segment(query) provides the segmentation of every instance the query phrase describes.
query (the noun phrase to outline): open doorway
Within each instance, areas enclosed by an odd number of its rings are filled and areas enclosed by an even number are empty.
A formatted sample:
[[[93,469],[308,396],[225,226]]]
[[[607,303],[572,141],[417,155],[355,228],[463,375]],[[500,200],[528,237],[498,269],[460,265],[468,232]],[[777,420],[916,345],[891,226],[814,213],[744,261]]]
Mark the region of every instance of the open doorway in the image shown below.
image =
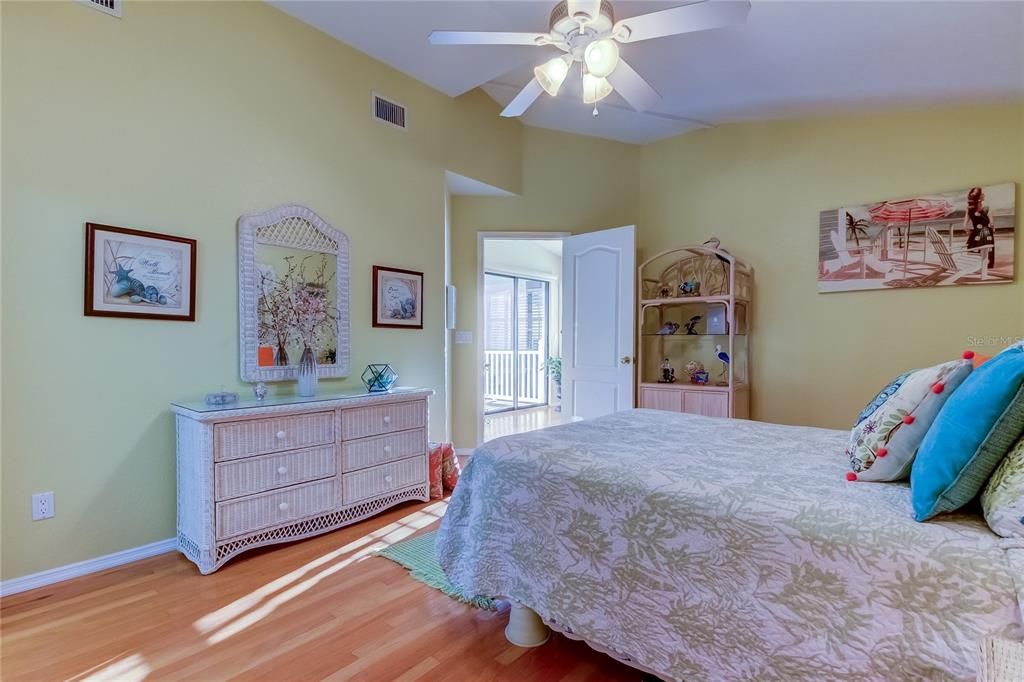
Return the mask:
[[[480,286],[481,354],[481,377],[478,403],[484,441],[560,423],[561,293],[561,235],[489,234],[481,235]]]

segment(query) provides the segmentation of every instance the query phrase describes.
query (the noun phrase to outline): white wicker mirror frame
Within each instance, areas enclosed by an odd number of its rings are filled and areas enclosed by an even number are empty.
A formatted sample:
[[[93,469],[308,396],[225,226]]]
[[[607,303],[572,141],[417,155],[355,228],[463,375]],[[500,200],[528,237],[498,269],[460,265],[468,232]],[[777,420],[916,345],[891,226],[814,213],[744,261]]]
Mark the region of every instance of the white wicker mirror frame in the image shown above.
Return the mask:
[[[336,258],[336,297],[338,312],[336,362],[332,365],[318,365],[318,377],[340,377],[349,375],[350,365],[349,243],[347,235],[333,227],[311,209],[300,205],[290,204],[276,207],[266,212],[241,216],[238,221],[240,363],[242,379],[250,382],[295,380],[298,374],[298,366],[280,367],[259,367],[258,362],[258,338],[257,299],[259,287],[256,251],[257,244],[266,244],[334,254]]]

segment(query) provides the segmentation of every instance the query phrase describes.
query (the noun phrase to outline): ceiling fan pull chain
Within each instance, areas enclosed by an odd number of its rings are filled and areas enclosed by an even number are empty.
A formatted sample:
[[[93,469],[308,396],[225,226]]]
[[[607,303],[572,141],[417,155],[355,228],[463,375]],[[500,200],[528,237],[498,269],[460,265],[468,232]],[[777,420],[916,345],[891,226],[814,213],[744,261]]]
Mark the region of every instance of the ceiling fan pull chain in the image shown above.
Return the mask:
[[[594,108],[592,112],[592,116],[596,118],[600,115],[599,114],[598,108],[596,103],[595,102]]]

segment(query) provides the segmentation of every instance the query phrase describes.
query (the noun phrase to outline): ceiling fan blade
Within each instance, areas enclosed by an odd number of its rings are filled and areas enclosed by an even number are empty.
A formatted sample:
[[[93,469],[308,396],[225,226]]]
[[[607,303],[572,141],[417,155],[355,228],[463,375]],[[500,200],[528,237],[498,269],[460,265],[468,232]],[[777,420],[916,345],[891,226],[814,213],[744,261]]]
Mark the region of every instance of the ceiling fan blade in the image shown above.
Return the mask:
[[[660,95],[624,60],[620,59],[616,68],[607,78],[613,87],[636,111],[643,112],[652,110],[661,100]]]
[[[700,2],[624,19],[616,23],[612,33],[620,43],[631,43],[666,36],[707,30],[744,23],[750,10],[750,2],[746,0],[704,0]]]
[[[501,117],[517,117],[523,114],[533,103],[543,91],[543,89],[537,79],[533,78],[513,99],[505,108],[501,113]]]
[[[433,45],[525,45],[532,46],[549,44],[551,40],[549,34],[535,33],[506,32],[460,31],[433,31],[429,37],[429,42]]]

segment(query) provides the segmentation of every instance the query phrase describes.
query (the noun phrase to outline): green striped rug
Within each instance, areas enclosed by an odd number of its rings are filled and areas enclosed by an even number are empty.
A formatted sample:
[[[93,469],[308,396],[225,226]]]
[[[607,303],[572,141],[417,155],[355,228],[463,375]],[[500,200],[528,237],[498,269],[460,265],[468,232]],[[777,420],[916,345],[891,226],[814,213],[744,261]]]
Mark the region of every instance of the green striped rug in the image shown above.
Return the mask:
[[[389,559],[410,570],[411,577],[442,592],[452,598],[478,608],[494,611],[498,608],[495,599],[483,596],[468,597],[453,585],[449,581],[439,565],[435,548],[436,531],[431,531],[421,535],[399,542],[377,551],[375,554]]]

